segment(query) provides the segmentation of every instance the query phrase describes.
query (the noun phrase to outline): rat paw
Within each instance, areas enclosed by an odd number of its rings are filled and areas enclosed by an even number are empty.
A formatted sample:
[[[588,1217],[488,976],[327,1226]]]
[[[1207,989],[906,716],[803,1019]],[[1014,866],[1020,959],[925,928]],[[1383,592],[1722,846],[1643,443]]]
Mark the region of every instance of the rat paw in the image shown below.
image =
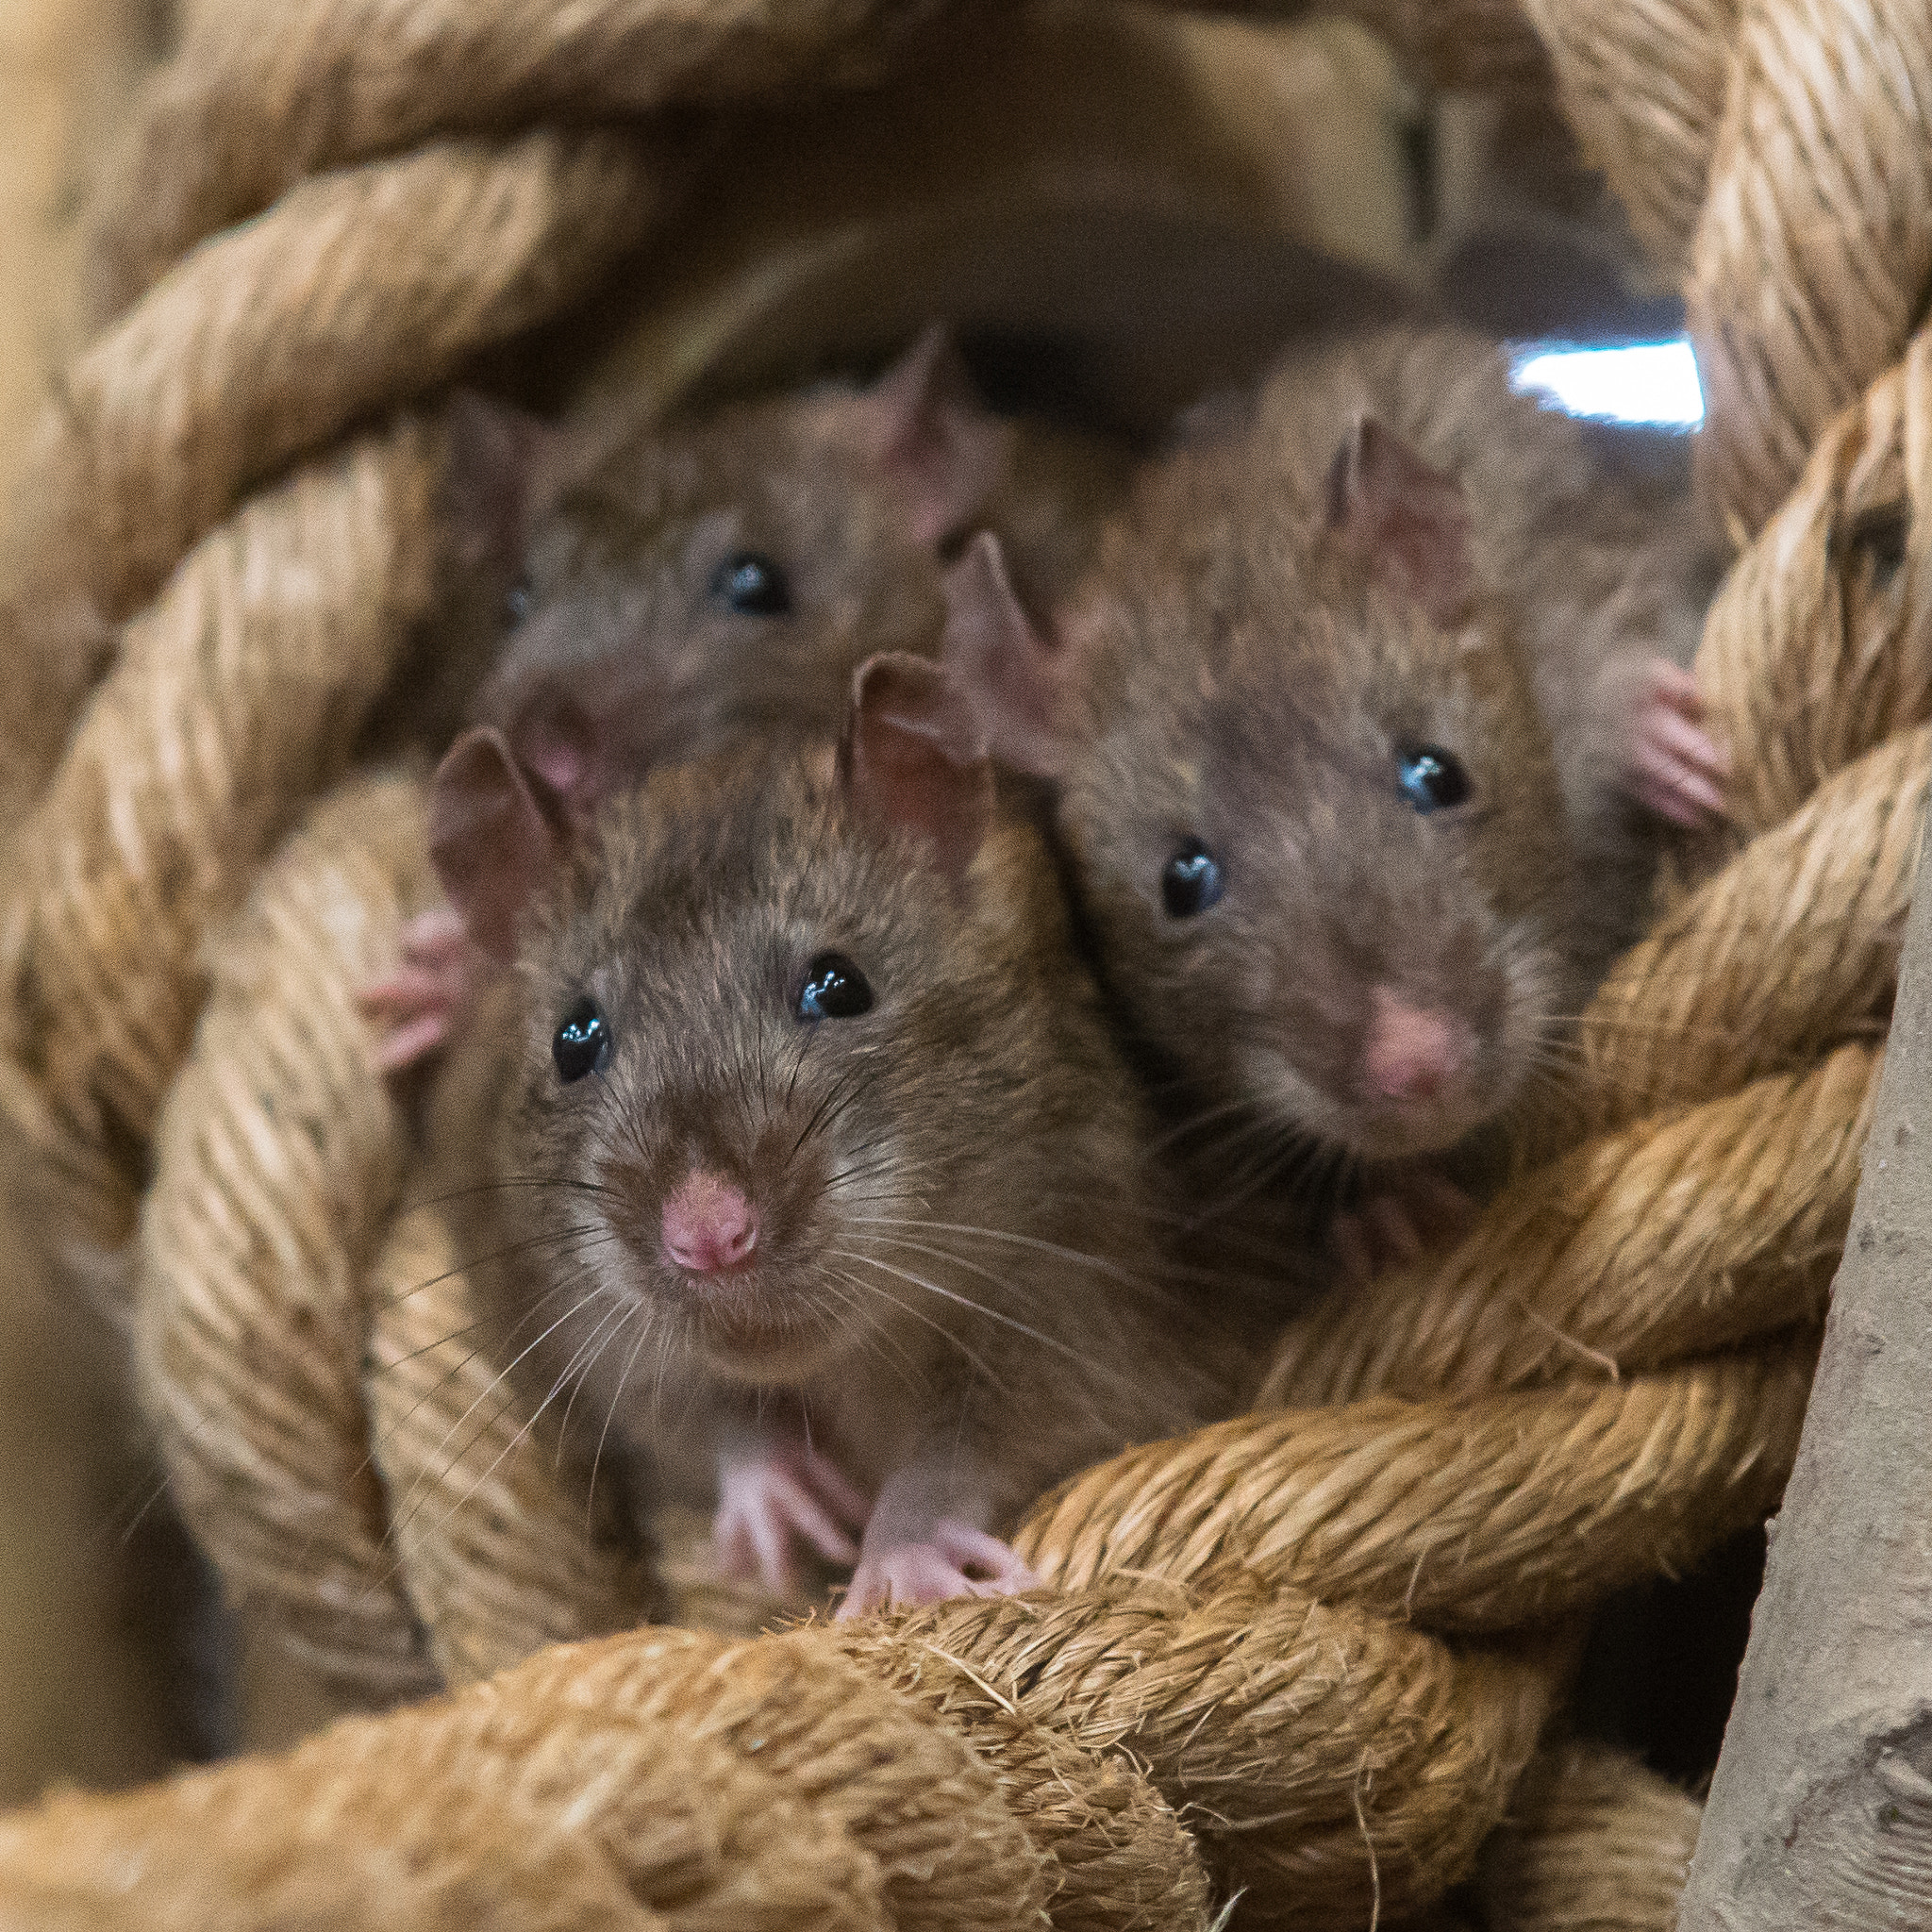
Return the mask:
[[[1694,830],[1726,815],[1724,783],[1729,773],[1729,758],[1704,727],[1706,702],[1691,674],[1661,658],[1645,667],[1629,745],[1627,781],[1633,796],[1649,810],[1670,822]]]
[[[727,1462],[721,1472],[719,1505],[713,1522],[713,1541],[721,1570],[728,1576],[757,1580],[774,1595],[789,1596],[797,1585],[794,1551],[803,1546],[832,1564],[850,1565],[860,1554],[850,1531],[861,1530],[870,1509],[868,1499],[827,1459],[800,1443],[747,1460]]]
[[[377,1049],[377,1065],[383,1074],[393,1074],[412,1066],[438,1049],[458,1030],[473,1000],[482,966],[458,915],[446,906],[420,915],[404,928],[401,963],[392,974],[364,989],[358,997],[362,1010],[384,1026]]]
[[[1006,1543],[964,1523],[941,1518],[924,1540],[895,1544],[864,1554],[836,1617],[842,1621],[886,1607],[929,1604],[963,1595],[1007,1594],[1039,1587],[1040,1579]]]
[[[1357,1286],[1363,1285],[1381,1273],[1417,1261],[1428,1249],[1447,1246],[1461,1236],[1474,1219],[1476,1208],[1473,1198],[1440,1173],[1419,1171],[1394,1179],[1386,1191],[1372,1194],[1357,1209],[1337,1215],[1330,1225],[1330,1243],[1346,1277]]]

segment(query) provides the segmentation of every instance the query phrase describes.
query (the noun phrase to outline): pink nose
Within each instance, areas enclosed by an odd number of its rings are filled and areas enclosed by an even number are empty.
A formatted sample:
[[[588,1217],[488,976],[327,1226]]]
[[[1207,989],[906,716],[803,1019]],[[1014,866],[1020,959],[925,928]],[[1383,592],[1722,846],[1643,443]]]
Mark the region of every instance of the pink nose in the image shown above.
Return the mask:
[[[711,1173],[695,1169],[680,1183],[664,1205],[660,1225],[663,1252],[673,1264],[698,1274],[719,1274],[742,1265],[756,1247],[758,1224],[751,1205],[739,1188]]]
[[[1465,1073],[1471,1054],[1471,1037],[1466,1024],[1435,1010],[1408,1006],[1385,988],[1377,988],[1363,1051],[1362,1072],[1366,1089],[1376,1097],[1399,1102],[1434,1101]]]

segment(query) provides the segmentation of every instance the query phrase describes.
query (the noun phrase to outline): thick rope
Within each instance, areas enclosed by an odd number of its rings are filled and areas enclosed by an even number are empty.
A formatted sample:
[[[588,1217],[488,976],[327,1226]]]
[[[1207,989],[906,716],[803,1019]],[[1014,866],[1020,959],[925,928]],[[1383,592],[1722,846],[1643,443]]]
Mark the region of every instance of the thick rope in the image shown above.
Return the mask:
[[[95,534],[93,591],[109,613],[123,613],[153,589],[191,542],[226,512],[242,490],[369,413],[443,383],[475,357],[587,295],[612,262],[640,240],[664,200],[661,167],[633,135],[538,129],[501,145],[441,141],[397,159],[302,182],[258,220],[199,246],[86,351],[63,380],[44,473],[65,480],[66,516]]]
[[[259,1925],[284,1907],[341,1924],[452,1918],[472,1874],[507,1922],[654,1924],[1193,1924],[1236,1889],[1256,1923],[1352,1925],[1436,1898],[1505,1817],[1563,1675],[1563,1648],[1523,1633],[1763,1513],[1792,1455],[1818,1301],[1846,1223],[1925,781],[1924,358],[1894,299],[1927,244],[1919,108],[1897,154],[1857,127],[1859,41],[1822,67],[1820,0],[1756,0],[1740,26],[1716,7],[1533,3],[1567,98],[1651,233],[1688,238],[1701,332],[1748,375],[1713,383],[1707,485],[1739,534],[1763,527],[1711,612],[1699,669],[1739,763],[1740,849],[1612,974],[1581,1036],[1583,1144],[1508,1189],[1456,1255],[1296,1324],[1271,1378],[1276,1400],[1348,1405],[1255,1417],[1118,1458],[1049,1497],[1020,1533],[1056,1590],[745,1643],[656,1630],[550,1653],[438,1704],[342,1726],[274,1764],[236,1766],[109,1804],[64,1799],[0,1828],[0,1911],[202,1907],[201,1924]],[[530,112],[701,100],[880,58],[904,12],[494,5],[455,13],[307,0],[283,29],[195,42],[145,123],[152,222],[120,221],[123,293],[145,290],[76,381],[56,473],[103,530],[96,582],[130,601],[209,529],[128,640],[42,807],[41,861],[8,902],[8,982],[39,1000],[9,1038],[8,1103],[75,1171],[133,1187],[158,1110],[135,1310],[149,1395],[186,1500],[229,1577],[341,1681],[378,1700],[631,1615],[647,1591],[632,1552],[555,1485],[462,1343],[467,1302],[419,1216],[395,1217],[403,1142],[348,990],[392,958],[398,924],[425,891],[416,794],[405,779],[325,806],[263,874],[216,957],[215,992],[184,1070],[206,943],[281,831],[347,757],[335,716],[291,720],[262,788],[177,785],[186,742],[216,772],[257,747],[226,737],[231,679],[180,699],[181,672],[142,628],[182,599],[192,666],[236,661],[239,601],[189,591],[277,496],[228,508],[252,481],[587,291],[616,246],[615,175],[591,168],[574,283],[451,250],[415,282],[466,319],[419,357],[345,278],[294,360],[277,343],[342,216],[454,155],[487,170],[528,154],[635,156],[640,236],[662,177],[633,135],[520,136]],[[1783,309],[1735,240],[1823,142],[1848,158],[1839,190],[1871,225],[1866,287],[1839,258],[1761,250],[1805,284]],[[264,693],[302,690],[302,622],[252,632],[245,659]],[[1882,7],[1862,19],[1909,81],[1921,29]],[[1781,48],[1818,67],[1817,126],[1796,127]],[[1569,1812],[1526,1789],[1526,1840],[1557,1858]],[[128,716],[127,762],[167,781],[119,791],[101,715]],[[1667,15],[1678,67],[1613,65]],[[256,314],[236,318],[210,258],[251,268]],[[321,168],[250,227],[174,254]],[[1431,58],[1420,11],[1385,7],[1413,57]],[[399,507],[393,555],[417,555],[429,520]],[[70,1013],[44,969],[70,959],[83,995]],[[351,314],[370,340],[321,376]],[[1813,369],[1826,309],[1844,369]],[[542,192],[530,234],[575,219]],[[160,823],[187,891],[148,854]]]
[[[1493,1932],[1672,1932],[1702,1814],[1698,1804],[1623,1753],[1586,1743],[1574,1743],[1540,1757],[1521,1784],[1510,1822],[1486,1847],[1479,1883],[1486,1923]]]
[[[85,1180],[97,1239],[124,1240],[156,1114],[185,1053],[205,988],[202,949],[212,923],[238,904],[253,871],[298,813],[305,796],[341,774],[362,725],[443,588],[435,505],[436,444],[423,428],[408,424],[349,446],[255,498],[196,546],[155,602],[128,626],[117,667],[88,706],[54,780],[17,837],[0,942],[5,976],[5,1102],[32,1142]]]

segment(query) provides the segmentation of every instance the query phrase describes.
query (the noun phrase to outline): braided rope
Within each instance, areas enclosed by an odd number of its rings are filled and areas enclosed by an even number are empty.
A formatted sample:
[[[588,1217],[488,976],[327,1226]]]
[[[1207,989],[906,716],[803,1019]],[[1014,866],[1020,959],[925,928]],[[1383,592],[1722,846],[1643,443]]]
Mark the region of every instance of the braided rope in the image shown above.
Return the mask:
[[[1514,1819],[1486,1850],[1479,1885],[1487,1922],[1494,1932],[1643,1932],[1673,1925],[1701,1819],[1699,1805],[1629,1758],[1590,1744],[1571,1744],[1534,1764],[1519,1788]]]
[[[1299,1406],[1120,1457],[1046,1499],[1019,1532],[1053,1590],[748,1642],[654,1629],[548,1652],[437,1703],[341,1726],[275,1763],[233,1766],[110,1803],[63,1798],[0,1827],[0,1910],[111,1918],[135,1884],[143,1916],[244,1926],[290,1910],[344,1923],[1196,1925],[1234,1889],[1256,1923],[1351,1924],[1438,1896],[1505,1815],[1565,1672],[1564,1645],[1523,1632],[1762,1514],[1793,1454],[1818,1302],[1846,1225],[1926,786],[1925,344],[1905,340],[1927,244],[1920,23],[1877,5],[1830,59],[1825,1],[1526,1],[1570,108],[1648,239],[1686,258],[1712,391],[1705,485],[1748,547],[1709,616],[1699,670],[1738,759],[1740,848],[1611,974],[1583,1031],[1582,1144],[1507,1191],[1456,1254],[1295,1324],[1274,1365],[1271,1398]],[[91,526],[97,592],[136,615],[22,846],[0,929],[11,994],[3,1094],[111,1239],[151,1159],[133,1309],[145,1390],[186,1507],[228,1576],[334,1677],[375,1702],[501,1668],[541,1642],[623,1624],[649,1606],[650,1579],[491,1403],[433,1215],[397,1214],[405,1140],[347,990],[392,960],[401,922],[426,893],[414,780],[360,779],[322,806],[248,886],[301,808],[342,774],[358,724],[439,595],[433,436],[406,425],[328,456],[328,439],[418,394],[484,346],[570,306],[648,228],[668,177],[643,135],[524,128],[873,73],[924,8],[306,0],[261,31],[193,37],[142,121],[102,255],[114,324],[73,375],[44,478]],[[1619,1770],[1548,1761],[1524,1795],[1512,1854],[1517,1912],[1606,1838],[1556,1790],[1651,1826],[1657,1912],[1574,1924],[1661,1923],[1685,1818]],[[1445,10],[1365,5],[1423,65],[1479,58],[1527,76],[1521,37],[1478,1]],[[414,209],[443,242],[406,266],[396,307],[368,299]],[[1837,238],[1862,220],[1871,261],[1850,265]],[[308,464],[252,500],[241,493],[291,458]]]

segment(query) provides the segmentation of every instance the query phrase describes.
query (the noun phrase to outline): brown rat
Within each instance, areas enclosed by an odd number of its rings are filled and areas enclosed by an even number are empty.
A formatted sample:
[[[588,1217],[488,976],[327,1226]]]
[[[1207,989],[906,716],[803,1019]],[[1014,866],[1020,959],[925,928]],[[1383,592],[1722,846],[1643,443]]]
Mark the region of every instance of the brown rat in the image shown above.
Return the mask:
[[[660,768],[579,835],[548,811],[499,733],[462,739],[438,774],[435,847],[447,887],[481,941],[519,956],[451,1065],[459,1158],[451,1204],[501,1351],[538,1405],[567,1391],[606,1459],[620,1445],[662,1471],[696,1438],[718,1457],[720,1553],[782,1587],[798,1547],[858,1563],[846,1610],[1028,1580],[997,1536],[1051,1482],[1115,1448],[1228,1409],[1254,1349],[1253,1314],[1175,1285],[1161,1260],[1162,1191],[1139,1088],[1120,1061],[1074,944],[1045,841],[1024,814],[1001,809],[964,694],[930,660],[889,654],[859,671],[840,750],[746,746],[699,765]]]
[[[1125,455],[1106,442],[992,416],[978,401],[942,329],[931,328],[868,390],[831,384],[723,408],[695,422],[605,424],[572,443],[510,418],[473,425],[466,442],[483,475],[457,493],[491,551],[511,544],[524,559],[516,625],[472,709],[472,720],[501,727],[526,766],[588,812],[601,791],[633,782],[664,758],[698,758],[757,734],[824,735],[836,730],[857,662],[876,650],[936,651],[943,622],[941,548],[971,524],[1000,527],[1027,582],[1043,597],[1065,588],[1087,558],[1104,509],[1124,494]],[[384,1051],[390,1065],[404,1066],[441,1040],[472,977],[458,924],[442,914],[412,930],[405,970],[371,993],[370,1006],[395,1024]]]
[[[997,542],[982,539],[953,574],[948,646],[1003,757],[1059,780],[1058,824],[1108,985],[1208,1197],[1224,1183],[1231,1153],[1307,1173],[1438,1156],[1516,1116],[1557,1063],[1589,985],[1636,925],[1666,815],[1692,820],[1718,805],[1723,758],[1699,727],[1694,687],[1670,658],[1688,655],[1699,618],[1693,547],[1607,489],[1575,425],[1511,391],[1500,352],[1459,332],[1393,333],[1289,358],[1236,414],[1150,469],[1051,636],[1031,625],[1002,580]]]

